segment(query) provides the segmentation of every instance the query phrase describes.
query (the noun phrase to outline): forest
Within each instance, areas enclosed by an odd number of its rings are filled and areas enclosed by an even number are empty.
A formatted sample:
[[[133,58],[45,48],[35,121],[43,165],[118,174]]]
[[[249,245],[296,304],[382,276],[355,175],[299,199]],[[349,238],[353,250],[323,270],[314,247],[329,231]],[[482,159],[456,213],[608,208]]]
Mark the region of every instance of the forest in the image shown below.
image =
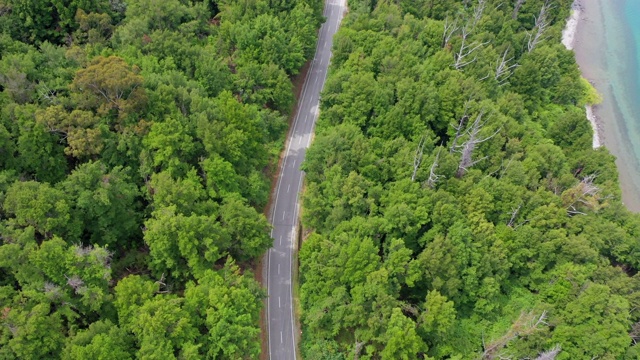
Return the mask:
[[[261,351],[259,318],[266,292],[256,280],[252,268],[272,242],[264,212],[294,101],[293,78],[313,54],[318,29],[322,21],[322,0],[0,0],[0,359],[256,359]]]
[[[303,218],[305,232],[299,255],[302,337],[300,347],[305,360],[375,359],[640,359],[640,241],[640,218],[623,207],[614,158],[605,148],[592,149],[592,132],[583,107],[597,101],[597,94],[581,76],[573,54],[560,43],[561,33],[571,8],[572,0],[350,0],[348,14],[334,40],[332,64],[323,95],[316,136],[303,165],[306,176]]]

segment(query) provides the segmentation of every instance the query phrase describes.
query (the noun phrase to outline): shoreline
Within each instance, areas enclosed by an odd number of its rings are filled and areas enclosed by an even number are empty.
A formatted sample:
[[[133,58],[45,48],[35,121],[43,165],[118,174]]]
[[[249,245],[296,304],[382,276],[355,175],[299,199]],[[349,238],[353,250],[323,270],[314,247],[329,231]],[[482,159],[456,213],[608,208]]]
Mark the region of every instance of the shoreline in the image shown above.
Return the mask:
[[[593,136],[592,145],[594,149],[601,147],[603,142],[602,122],[601,118],[597,114],[597,105],[585,105],[586,116],[590,123],[593,130]]]
[[[561,42],[567,50],[573,51],[578,33],[578,28],[583,10],[583,3],[579,0],[574,0],[572,7],[571,13],[562,32],[562,37]],[[589,105],[588,103],[585,107],[586,116],[593,130],[593,136],[592,145],[595,150],[603,145],[603,127],[602,120],[597,111],[597,104]],[[593,87],[594,84],[590,82]]]
[[[561,43],[569,50],[573,50],[578,25],[580,18],[580,14],[582,11],[582,6],[580,0],[575,0],[572,5],[572,8],[570,16],[567,20],[565,27],[562,32],[562,38]]]
[[[622,203],[632,212],[640,213],[640,163],[633,149],[633,141],[630,136],[634,130],[629,128],[629,114],[633,114],[633,106],[626,97],[631,96],[627,86],[633,86],[626,74],[630,66],[636,66],[631,54],[621,46],[620,37],[630,34],[624,20],[612,21],[613,11],[619,11],[603,0],[575,0],[572,6],[572,14],[567,20],[567,26],[563,32],[563,43],[569,42],[582,76],[594,86],[603,99],[602,103],[592,106],[590,111],[586,109],[588,118],[594,128],[594,149],[597,141],[616,157],[615,163],[617,168]]]

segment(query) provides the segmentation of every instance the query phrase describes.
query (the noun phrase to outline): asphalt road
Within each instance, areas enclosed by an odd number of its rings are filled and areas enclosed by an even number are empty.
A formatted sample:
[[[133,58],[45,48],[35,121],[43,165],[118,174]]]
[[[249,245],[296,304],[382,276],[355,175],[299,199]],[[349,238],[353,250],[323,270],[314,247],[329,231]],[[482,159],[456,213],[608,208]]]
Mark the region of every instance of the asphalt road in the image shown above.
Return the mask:
[[[271,234],[274,240],[274,245],[267,254],[267,269],[266,273],[268,292],[267,316],[269,340],[269,358],[275,360],[296,359],[296,335],[294,313],[292,302],[292,253],[296,245],[294,241],[297,230],[299,209],[299,196],[302,186],[304,175],[300,167],[313,136],[315,122],[319,114],[319,101],[320,93],[324,85],[331,56],[333,37],[346,10],[346,0],[326,0],[324,14],[327,20],[320,29],[316,53],[306,78],[293,123],[293,127],[289,134],[276,189],[271,216],[273,229]]]

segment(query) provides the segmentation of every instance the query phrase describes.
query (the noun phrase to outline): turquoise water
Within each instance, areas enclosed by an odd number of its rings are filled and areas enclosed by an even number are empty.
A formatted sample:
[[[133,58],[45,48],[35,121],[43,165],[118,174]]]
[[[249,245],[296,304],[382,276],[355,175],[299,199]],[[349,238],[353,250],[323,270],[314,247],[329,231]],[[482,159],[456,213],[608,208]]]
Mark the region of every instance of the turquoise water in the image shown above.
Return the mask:
[[[584,0],[587,21],[584,29],[579,27],[582,44],[578,44],[576,51],[579,63],[586,77],[595,82],[596,87],[603,96],[604,100],[597,110],[604,126],[604,145],[616,156],[623,193],[623,202],[633,211],[640,212],[640,0]]]
[[[632,148],[637,170],[640,166],[640,61],[640,1],[636,0],[614,1],[605,1],[614,7],[617,3],[622,3],[622,6],[617,7],[618,12],[613,14],[614,18],[609,21],[620,21],[617,19],[624,19],[621,28],[626,34],[618,36],[620,40],[626,40],[623,44],[619,44],[622,52],[626,52],[621,59],[621,69],[623,69],[619,83],[614,83],[613,89],[618,100],[622,112],[624,125],[630,146]],[[640,177],[637,177],[636,181],[640,181]],[[616,90],[625,90],[624,92]]]

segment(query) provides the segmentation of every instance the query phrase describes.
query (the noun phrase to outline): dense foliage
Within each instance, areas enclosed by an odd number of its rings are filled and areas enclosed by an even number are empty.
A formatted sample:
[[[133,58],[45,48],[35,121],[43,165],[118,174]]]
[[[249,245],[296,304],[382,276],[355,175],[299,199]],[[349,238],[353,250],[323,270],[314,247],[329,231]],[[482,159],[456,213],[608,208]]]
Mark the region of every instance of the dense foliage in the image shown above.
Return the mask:
[[[261,211],[269,197],[270,175],[281,147],[293,101],[292,79],[313,51],[323,5],[321,0],[90,0],[0,0],[0,359],[203,359],[256,358],[260,352],[259,317],[264,294],[249,267],[270,246],[269,225]]]
[[[640,347],[634,345],[640,334],[640,219],[622,206],[614,159],[605,149],[591,149],[592,132],[582,107],[592,95],[580,76],[573,54],[560,44],[560,34],[570,8],[570,0],[410,0],[354,0],[334,43],[332,65],[323,95],[316,137],[304,164],[307,180],[303,220],[310,233],[300,250],[300,266],[303,337],[301,347],[306,359],[638,359]]]

